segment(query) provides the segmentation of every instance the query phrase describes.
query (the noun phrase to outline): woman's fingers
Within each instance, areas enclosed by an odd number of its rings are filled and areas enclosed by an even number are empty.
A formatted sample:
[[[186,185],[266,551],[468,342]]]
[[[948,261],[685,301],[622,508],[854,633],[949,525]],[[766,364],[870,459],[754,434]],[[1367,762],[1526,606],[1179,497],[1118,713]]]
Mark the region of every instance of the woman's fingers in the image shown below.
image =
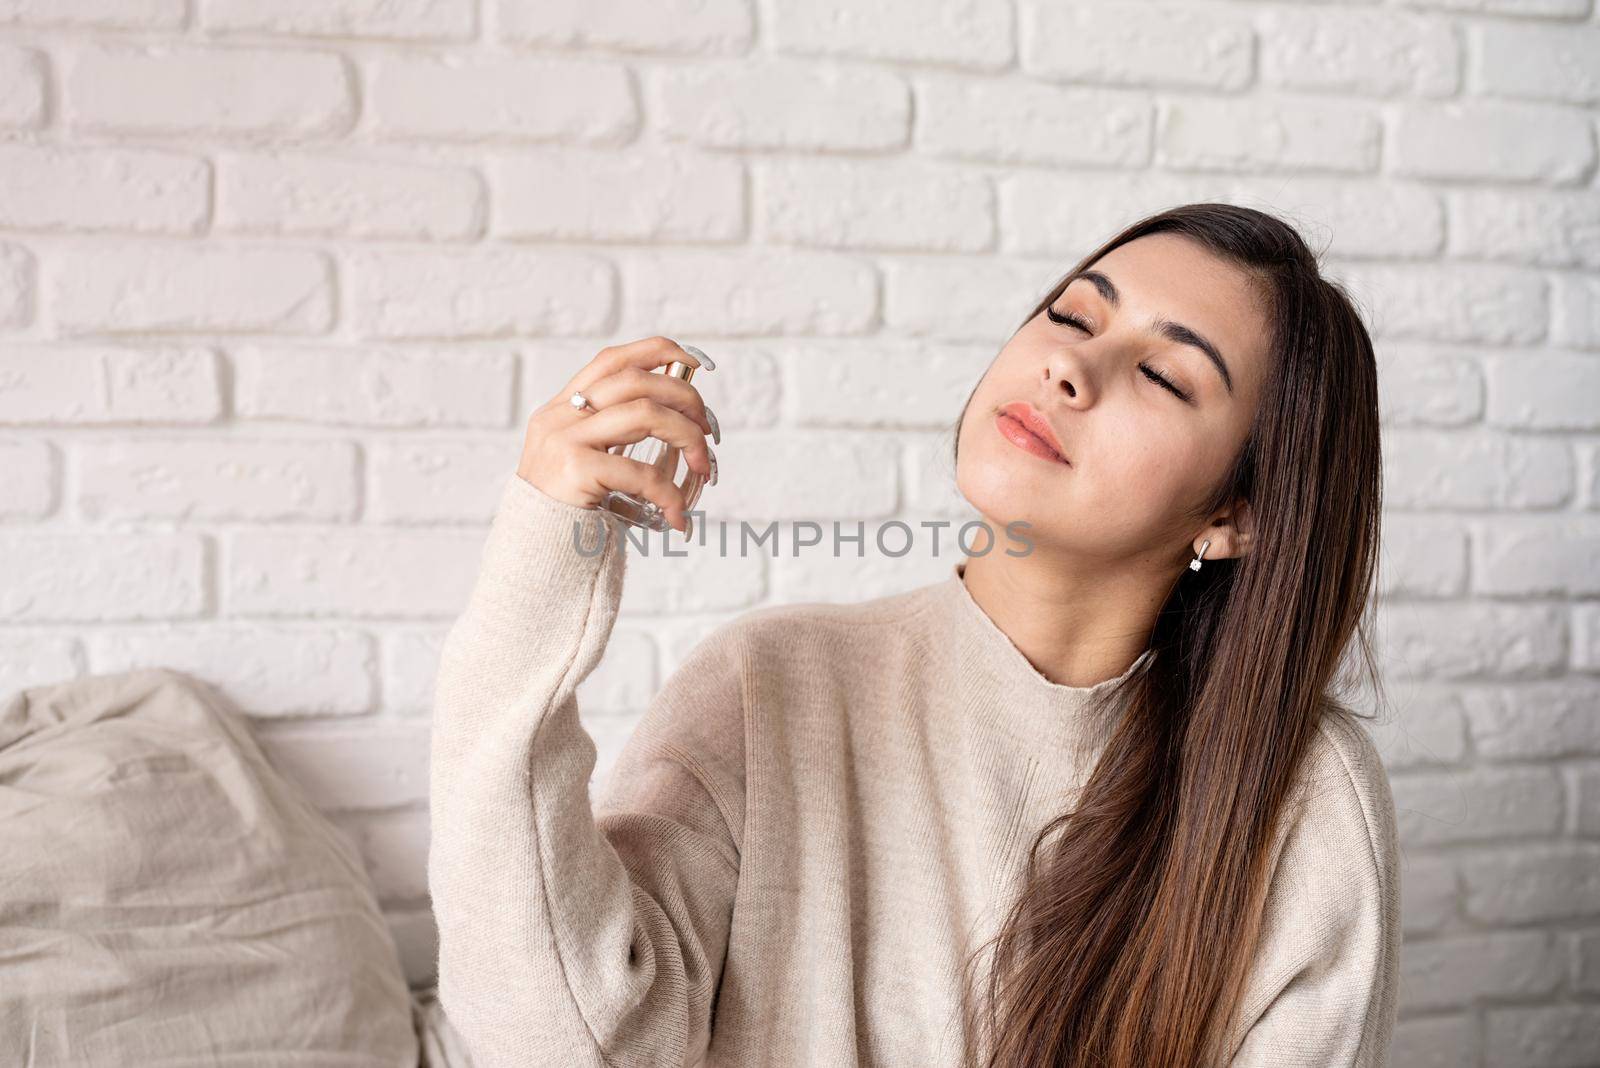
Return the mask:
[[[658,467],[606,452],[591,454],[589,462],[594,473],[607,488],[631,494],[636,498],[652,501],[665,513],[671,526],[687,534],[688,518],[685,495],[680,487]]]
[[[690,383],[669,375],[651,372],[637,366],[625,366],[614,373],[593,382],[583,392],[595,409],[604,410],[638,398],[645,397],[678,411],[700,426],[702,434],[711,434],[720,440],[720,433],[698,390]],[[588,422],[593,416],[579,413],[579,419]]]
[[[700,359],[669,338],[659,335],[622,345],[605,347],[570,380],[563,392],[563,399],[575,390],[585,391],[599,380],[629,367],[637,367],[648,372],[676,361],[707,368],[711,366],[709,361]]]
[[[681,411],[663,404],[649,396],[639,396],[608,406],[600,406],[600,411],[579,415],[579,420],[566,431],[567,439],[576,444],[603,451],[618,445],[634,443],[650,435],[682,451],[696,471],[708,477],[711,473],[711,461],[704,430]]]
[[[717,470],[716,458],[705,438],[707,433],[720,442],[720,427],[692,384],[654,371],[674,361],[710,369],[714,364],[702,354],[659,335],[602,350],[528,419],[517,475],[553,498],[584,507],[595,507],[613,489],[654,501],[680,530],[686,528],[685,496],[672,479],[677,455],[680,451],[691,468],[715,482]],[[653,466],[608,451],[652,436],[664,442],[671,454]],[[568,400],[580,390],[593,408],[574,409]]]

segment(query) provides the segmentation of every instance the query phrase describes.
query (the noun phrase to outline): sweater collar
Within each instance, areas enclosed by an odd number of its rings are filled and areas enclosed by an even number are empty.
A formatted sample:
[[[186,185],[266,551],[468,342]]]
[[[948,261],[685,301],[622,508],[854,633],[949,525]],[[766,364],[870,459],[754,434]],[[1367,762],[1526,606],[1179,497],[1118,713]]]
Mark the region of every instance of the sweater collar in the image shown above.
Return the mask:
[[[1127,697],[1113,702],[1103,718],[1092,722],[1088,716],[1093,701],[1142,669],[1154,654],[1148,649],[1118,675],[1088,686],[1069,686],[1055,683],[1041,674],[971,596],[963,580],[964,560],[951,564],[945,579],[932,588],[940,627],[949,629],[938,638],[954,642],[962,687],[969,701],[975,702],[987,716],[1011,728],[1022,728],[1034,740],[1062,743],[1084,742],[1095,749],[1109,737]]]

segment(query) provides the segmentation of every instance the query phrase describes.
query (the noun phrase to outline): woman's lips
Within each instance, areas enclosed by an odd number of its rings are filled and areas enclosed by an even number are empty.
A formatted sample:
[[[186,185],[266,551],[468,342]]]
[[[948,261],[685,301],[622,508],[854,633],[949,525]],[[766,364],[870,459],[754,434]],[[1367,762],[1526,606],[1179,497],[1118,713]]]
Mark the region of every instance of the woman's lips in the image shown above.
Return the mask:
[[[1048,445],[1039,437],[1024,427],[1019,421],[1007,414],[1003,413],[997,416],[996,425],[1001,435],[1025,451],[1051,462],[1070,466],[1069,462]]]

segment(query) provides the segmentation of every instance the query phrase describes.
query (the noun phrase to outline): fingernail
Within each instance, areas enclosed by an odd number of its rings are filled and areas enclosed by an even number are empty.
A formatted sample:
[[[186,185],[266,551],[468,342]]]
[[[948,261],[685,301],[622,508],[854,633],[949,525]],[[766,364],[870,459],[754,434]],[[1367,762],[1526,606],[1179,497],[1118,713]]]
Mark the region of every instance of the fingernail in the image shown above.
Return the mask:
[[[692,517],[685,515],[685,524],[683,532],[684,537],[687,538],[692,535],[693,523]]]
[[[705,406],[705,410],[708,422],[711,424],[713,438],[715,443],[720,444],[720,427],[715,414],[709,406]]]
[[[711,473],[709,484],[713,485],[717,484],[718,478],[718,465],[716,456],[713,450],[708,445],[708,453],[710,460]]]
[[[691,345],[679,345],[686,352],[694,356],[703,366],[707,370],[715,370],[715,363],[702,351],[696,347]]]

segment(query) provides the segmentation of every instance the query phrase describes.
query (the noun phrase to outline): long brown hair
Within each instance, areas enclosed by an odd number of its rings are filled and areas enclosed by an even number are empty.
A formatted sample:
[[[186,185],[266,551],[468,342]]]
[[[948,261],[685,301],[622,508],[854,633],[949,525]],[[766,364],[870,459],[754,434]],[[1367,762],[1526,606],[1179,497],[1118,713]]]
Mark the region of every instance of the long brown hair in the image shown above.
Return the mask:
[[[1066,273],[1023,323],[1040,314],[1076,275],[1125,242],[1154,233],[1182,234],[1248,274],[1269,322],[1269,361],[1258,410],[1238,457],[1195,521],[1241,497],[1251,503],[1256,532],[1248,555],[1205,562],[1176,581],[1152,629],[1150,664],[1105,697],[1128,702],[1073,806],[1043,827],[1030,846],[1020,892],[995,936],[973,953],[963,978],[992,942],[994,952],[985,994],[963,997],[967,1064],[993,1068],[1186,1068],[1224,1063],[1244,993],[1270,877],[1274,832],[1294,800],[1298,772],[1324,714],[1356,716],[1336,695],[1339,668],[1352,639],[1375,692],[1382,693],[1366,618],[1375,577],[1380,527],[1380,441],[1376,362],[1369,334],[1345,290],[1321,275],[1315,255],[1293,228],[1268,213],[1223,203],[1194,203],[1162,211],[1126,227]]]

